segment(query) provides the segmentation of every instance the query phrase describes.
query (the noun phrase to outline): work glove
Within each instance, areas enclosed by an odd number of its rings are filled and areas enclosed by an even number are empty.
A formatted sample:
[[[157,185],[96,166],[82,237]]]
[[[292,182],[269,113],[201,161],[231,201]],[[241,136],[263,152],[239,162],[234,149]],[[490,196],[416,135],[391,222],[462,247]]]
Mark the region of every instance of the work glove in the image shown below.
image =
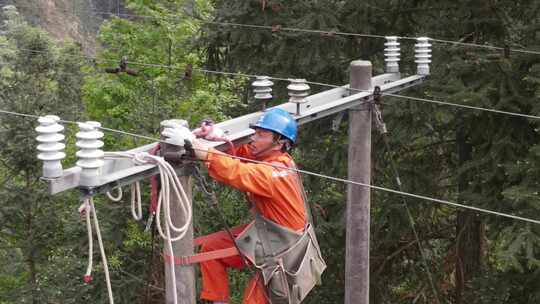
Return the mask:
[[[203,138],[210,141],[228,141],[224,131],[215,125],[213,121],[209,119],[204,119],[206,120],[203,120],[200,127],[196,129],[191,132],[198,138]]]
[[[191,142],[196,138],[188,128],[179,126],[180,127],[170,128],[166,128],[162,131],[161,135],[165,138],[165,142],[174,145],[180,146],[184,146],[185,142],[185,140],[187,140]]]
[[[206,161],[208,158],[208,147],[202,143],[202,142],[197,139],[196,139],[192,141],[192,148],[194,151],[195,157],[200,160]]]

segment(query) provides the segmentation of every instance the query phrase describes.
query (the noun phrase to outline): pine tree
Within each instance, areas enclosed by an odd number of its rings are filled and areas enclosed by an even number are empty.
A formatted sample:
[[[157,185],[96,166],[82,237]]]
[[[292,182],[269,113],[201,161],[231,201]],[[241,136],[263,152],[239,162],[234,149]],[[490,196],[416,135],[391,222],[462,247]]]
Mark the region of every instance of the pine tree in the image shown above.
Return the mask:
[[[76,249],[65,246],[66,240],[78,234],[74,224],[67,219],[77,220],[77,216],[68,202],[76,199],[70,195],[52,197],[47,194],[46,185],[40,181],[41,165],[36,156],[35,128],[37,124],[36,119],[2,114],[0,138],[3,147],[0,151],[0,196],[2,200],[0,207],[0,256],[4,259],[0,269],[0,297],[3,303],[31,303],[54,302],[64,299],[63,294],[73,295],[72,304],[78,301],[75,291],[81,288],[79,280],[70,280],[64,275],[76,271],[79,266]],[[14,7],[5,7],[6,21],[4,27],[6,34],[0,37],[0,42],[3,46],[0,50],[0,109],[34,115],[56,114],[65,119],[72,119],[78,115],[76,109],[80,107],[79,93],[82,77],[80,57],[82,53],[79,47],[71,43],[56,43],[43,31],[30,26],[22,20]],[[63,291],[58,291],[57,280],[63,281]]]
[[[413,37],[424,36],[471,43],[534,49],[539,43],[537,32],[539,3],[532,1],[464,1],[420,1],[407,2],[341,1],[215,1],[214,21],[273,26],[274,30],[206,25],[204,42],[207,46],[207,62],[210,67],[256,74],[264,74],[340,84],[347,82],[347,68],[350,61],[359,58],[372,60],[377,74],[382,72],[382,40],[334,35],[332,31]],[[495,114],[441,107],[402,99],[385,97],[384,115],[390,131],[390,151],[385,151],[380,138],[374,134],[373,184],[395,188],[389,153],[394,155],[401,173],[405,191],[433,196],[489,209],[516,214],[534,214],[535,189],[531,179],[535,172],[524,168],[533,165],[538,139],[536,121]],[[527,281],[535,270],[536,230],[523,223],[408,199],[431,270],[434,274],[439,295],[443,303],[504,303],[509,299],[516,303],[531,302],[537,292]],[[428,82],[417,89],[404,94],[502,110],[536,114],[538,110],[538,57],[513,52],[507,59],[500,50],[456,46],[436,43],[434,47],[432,74]],[[386,193],[374,192],[372,206],[372,303],[418,302],[435,303],[410,225],[399,198]],[[318,234],[330,266],[323,279],[324,285],[316,290],[307,302],[341,302],[343,293],[343,219],[345,186],[307,177],[306,182],[311,196],[317,204]],[[307,169],[333,175],[346,176],[346,136],[329,132],[330,120],[303,129],[298,153]],[[413,42],[401,39],[403,52],[401,69],[404,74],[415,73],[409,53]],[[329,31],[327,35],[279,30],[279,26]],[[486,289],[513,281],[509,286],[520,286],[516,293],[510,288],[502,288],[492,297]],[[285,101],[284,83],[278,83],[275,103]],[[513,263],[503,263],[504,257],[511,253]],[[327,88],[313,88],[313,93]]]

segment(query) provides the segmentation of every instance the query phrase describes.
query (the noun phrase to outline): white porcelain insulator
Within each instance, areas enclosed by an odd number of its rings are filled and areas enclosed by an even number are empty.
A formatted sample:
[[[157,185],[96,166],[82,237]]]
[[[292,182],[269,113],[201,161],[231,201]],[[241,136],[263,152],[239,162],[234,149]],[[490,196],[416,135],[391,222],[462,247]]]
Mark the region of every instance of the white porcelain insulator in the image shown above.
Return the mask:
[[[103,156],[104,158],[104,153],[101,149],[104,144],[102,140],[104,134],[97,129],[102,125],[98,122],[89,121],[84,123],[79,123],[80,130],[76,135],[77,140],[76,145],[79,149],[76,154],[79,160],[77,161],[76,165],[82,168],[80,179],[80,184],[84,186],[96,186],[99,182],[100,170],[104,163]]]
[[[272,87],[274,84],[270,79],[268,76],[257,76],[255,81],[252,84],[254,95],[255,100],[260,101],[266,101],[270,99],[272,99]]]
[[[386,73],[399,73],[400,49],[400,44],[397,36],[387,36],[386,38],[387,42],[383,45],[385,45],[384,53],[386,66]]]
[[[61,142],[65,139],[65,136],[61,133],[65,128],[57,122],[61,119],[57,116],[53,115],[48,115],[39,118],[38,121],[40,125],[34,129],[40,134],[35,139],[39,142],[37,149],[39,151],[38,158],[43,161],[43,177],[50,178],[62,177],[63,171],[61,160],[65,158],[66,154],[64,152],[65,144]]]
[[[162,128],[179,128],[184,127],[189,129],[189,124],[186,120],[180,119],[171,119],[162,121],[161,122],[160,124]]]
[[[302,103],[306,102],[306,98],[309,94],[310,88],[311,87],[307,84],[305,79],[290,79],[290,84],[287,86],[289,98],[289,102],[298,103]]]
[[[431,54],[431,45],[428,37],[418,37],[415,46],[415,62],[417,65],[417,75],[429,75],[430,73]]]

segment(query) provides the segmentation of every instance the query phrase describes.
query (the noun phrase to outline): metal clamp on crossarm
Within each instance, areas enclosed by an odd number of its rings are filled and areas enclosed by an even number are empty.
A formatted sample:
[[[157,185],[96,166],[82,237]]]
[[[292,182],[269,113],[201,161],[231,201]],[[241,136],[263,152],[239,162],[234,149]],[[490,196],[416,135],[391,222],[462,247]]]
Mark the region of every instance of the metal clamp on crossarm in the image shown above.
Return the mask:
[[[381,89],[379,86],[375,86],[373,94],[373,100],[372,107],[373,119],[374,119],[377,130],[382,134],[386,134],[388,132],[386,126],[386,125],[383,120],[381,107],[382,103],[382,98]]]

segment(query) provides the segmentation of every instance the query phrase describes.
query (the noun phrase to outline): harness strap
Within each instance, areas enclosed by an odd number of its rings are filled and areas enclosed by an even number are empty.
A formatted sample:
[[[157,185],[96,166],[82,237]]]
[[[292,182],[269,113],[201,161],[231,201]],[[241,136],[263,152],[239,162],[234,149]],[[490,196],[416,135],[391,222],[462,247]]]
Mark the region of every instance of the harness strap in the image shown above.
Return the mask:
[[[227,248],[211,251],[187,256],[183,256],[179,257],[175,256],[172,262],[172,257],[166,254],[163,254],[164,260],[166,263],[171,264],[173,261],[175,265],[183,266],[212,260],[225,258],[234,256],[238,256],[239,253],[235,246]]]

